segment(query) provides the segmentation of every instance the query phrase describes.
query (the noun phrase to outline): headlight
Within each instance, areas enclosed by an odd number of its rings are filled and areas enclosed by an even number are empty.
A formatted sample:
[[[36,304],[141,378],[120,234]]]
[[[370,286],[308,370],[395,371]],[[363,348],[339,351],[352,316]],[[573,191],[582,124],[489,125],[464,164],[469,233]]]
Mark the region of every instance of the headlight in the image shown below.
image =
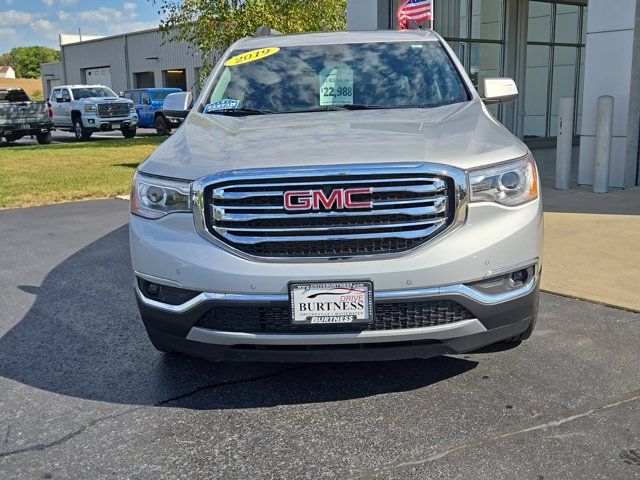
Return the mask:
[[[136,108],[135,110],[135,104],[133,103],[129,103],[129,108],[130,112],[135,112]]]
[[[494,202],[508,206],[516,206],[524,204],[538,198],[538,175],[534,159],[531,155],[527,156],[519,160],[482,169],[473,170],[469,173],[471,194],[469,199],[473,202]]]
[[[176,180],[161,179],[145,176],[136,172],[133,179],[131,198],[131,212],[135,214],[146,218],[155,219],[159,218],[171,213],[180,212],[191,212],[190,195],[190,183]]]
[[[97,110],[97,105],[93,104],[85,104],[83,108],[85,112],[96,112]]]

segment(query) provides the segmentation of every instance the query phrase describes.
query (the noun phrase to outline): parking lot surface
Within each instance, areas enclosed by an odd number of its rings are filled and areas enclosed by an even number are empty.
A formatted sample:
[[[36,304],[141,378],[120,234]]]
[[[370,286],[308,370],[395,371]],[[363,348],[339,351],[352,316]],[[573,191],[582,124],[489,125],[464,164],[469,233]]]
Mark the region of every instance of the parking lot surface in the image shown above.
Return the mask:
[[[102,200],[0,212],[0,430],[0,479],[79,478],[186,479],[325,478],[604,479],[640,478],[640,314],[543,294],[539,325],[531,340],[517,348],[422,360],[382,363],[301,365],[215,363],[157,353],[149,344],[135,306],[127,239],[127,203],[117,200]]]
[[[52,133],[52,144],[67,143],[72,143],[77,141],[73,133],[60,130],[54,130]],[[90,142],[91,141],[110,139],[122,139],[124,138],[121,132],[117,130],[114,131],[96,132],[91,136]],[[11,145],[7,144],[4,140],[0,141],[0,148],[11,148],[16,146],[39,145],[36,139],[28,136],[22,138]],[[138,129],[138,132],[136,136],[155,136],[156,134],[155,130],[151,129]]]

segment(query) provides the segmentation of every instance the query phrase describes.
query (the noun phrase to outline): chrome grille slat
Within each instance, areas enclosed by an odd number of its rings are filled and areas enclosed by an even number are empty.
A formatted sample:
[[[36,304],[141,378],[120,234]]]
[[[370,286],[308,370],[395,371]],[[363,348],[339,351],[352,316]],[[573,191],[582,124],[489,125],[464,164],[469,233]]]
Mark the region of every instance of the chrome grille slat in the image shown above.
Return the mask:
[[[408,205],[416,205],[428,203],[432,203],[439,208],[446,206],[447,196],[437,196],[433,197],[409,200],[387,200],[383,201],[379,200],[373,200],[373,211],[377,212],[376,207],[386,207]],[[283,205],[227,205],[219,207],[220,209],[229,210],[238,210],[249,211],[266,210],[286,212]],[[287,216],[294,215],[296,214],[287,214]]]
[[[415,193],[433,193],[445,190],[446,184],[444,181],[437,178],[395,178],[387,181],[381,180],[350,180],[348,179],[332,181],[332,185],[337,188],[344,184],[374,184],[376,183],[431,182],[423,185],[416,185],[381,187],[372,186],[373,193],[380,193],[404,191]],[[325,182],[301,182],[284,183],[256,184],[239,185],[233,184],[213,189],[213,198],[234,200],[253,197],[280,196],[284,195],[285,190],[246,191],[236,192],[229,191],[239,188],[287,187],[288,191],[292,187],[325,185]]]
[[[213,207],[213,221],[233,221],[244,222],[262,219],[267,217],[273,220],[282,219],[301,218],[305,219],[322,217],[326,218],[337,217],[357,217],[377,215],[405,215],[416,216],[435,215],[446,211],[446,200],[438,205],[418,207],[392,209],[388,209],[344,211],[330,211],[307,213],[278,213],[274,214],[248,213],[228,213],[225,211],[235,207]]]
[[[321,231],[326,232],[337,231],[387,229],[394,229],[412,227],[417,227],[431,225],[441,225],[446,222],[446,218],[436,219],[412,222],[394,223],[375,225],[364,225],[334,226],[328,227],[298,227],[262,228],[240,227],[213,227],[218,233],[223,234],[230,232],[269,233],[300,232],[316,232]],[[273,238],[269,236],[269,241]]]
[[[236,252],[265,260],[290,258],[297,261],[368,256],[403,252],[414,249],[455,225],[460,225],[466,211],[466,174],[461,170],[436,164],[414,163],[388,163],[382,164],[235,170],[206,177],[194,182],[194,210],[198,230],[206,237],[226,245]],[[284,197],[286,192],[309,192],[294,195],[294,204],[301,206],[302,210],[286,210]],[[372,202],[370,207],[346,207],[349,198],[357,204]],[[344,191],[365,188],[350,198]],[[304,198],[313,198],[313,203],[303,202]],[[337,197],[331,193],[342,189]]]
[[[364,233],[359,234],[323,235],[289,236],[272,236],[268,238],[236,235],[228,232],[224,234],[225,238],[238,244],[255,244],[267,242],[289,242],[310,241],[357,240],[379,238],[390,238],[411,239],[422,238],[431,234],[439,228],[438,226],[434,226],[420,230],[392,232]]]
[[[443,191],[446,187],[443,181],[432,184],[383,187],[372,187],[372,193],[387,193],[398,192],[421,193],[435,193]],[[229,191],[224,188],[216,189],[216,198],[228,200],[238,200],[250,198],[265,197],[279,197],[284,195],[285,190],[237,192]]]

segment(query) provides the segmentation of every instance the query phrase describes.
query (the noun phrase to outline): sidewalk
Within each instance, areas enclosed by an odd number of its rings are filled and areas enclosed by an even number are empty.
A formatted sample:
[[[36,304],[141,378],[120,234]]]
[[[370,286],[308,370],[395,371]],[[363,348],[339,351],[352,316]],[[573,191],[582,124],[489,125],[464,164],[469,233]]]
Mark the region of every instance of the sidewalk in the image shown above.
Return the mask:
[[[593,194],[589,188],[574,185],[568,192],[553,189],[553,179],[543,174],[543,197],[545,212],[545,236],[542,289],[549,292],[633,310],[640,311],[640,187],[624,190],[613,190],[607,194]],[[534,155],[538,158],[540,151],[534,151]]]

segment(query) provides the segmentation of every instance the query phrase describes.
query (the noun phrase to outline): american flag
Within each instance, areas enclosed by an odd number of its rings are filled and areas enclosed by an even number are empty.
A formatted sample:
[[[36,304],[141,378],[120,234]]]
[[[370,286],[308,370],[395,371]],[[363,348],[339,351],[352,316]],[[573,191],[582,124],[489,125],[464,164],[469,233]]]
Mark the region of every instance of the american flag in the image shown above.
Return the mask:
[[[409,21],[412,20],[416,22],[422,22],[433,19],[432,14],[432,0],[403,0],[397,11],[398,25],[398,29],[407,29]]]

